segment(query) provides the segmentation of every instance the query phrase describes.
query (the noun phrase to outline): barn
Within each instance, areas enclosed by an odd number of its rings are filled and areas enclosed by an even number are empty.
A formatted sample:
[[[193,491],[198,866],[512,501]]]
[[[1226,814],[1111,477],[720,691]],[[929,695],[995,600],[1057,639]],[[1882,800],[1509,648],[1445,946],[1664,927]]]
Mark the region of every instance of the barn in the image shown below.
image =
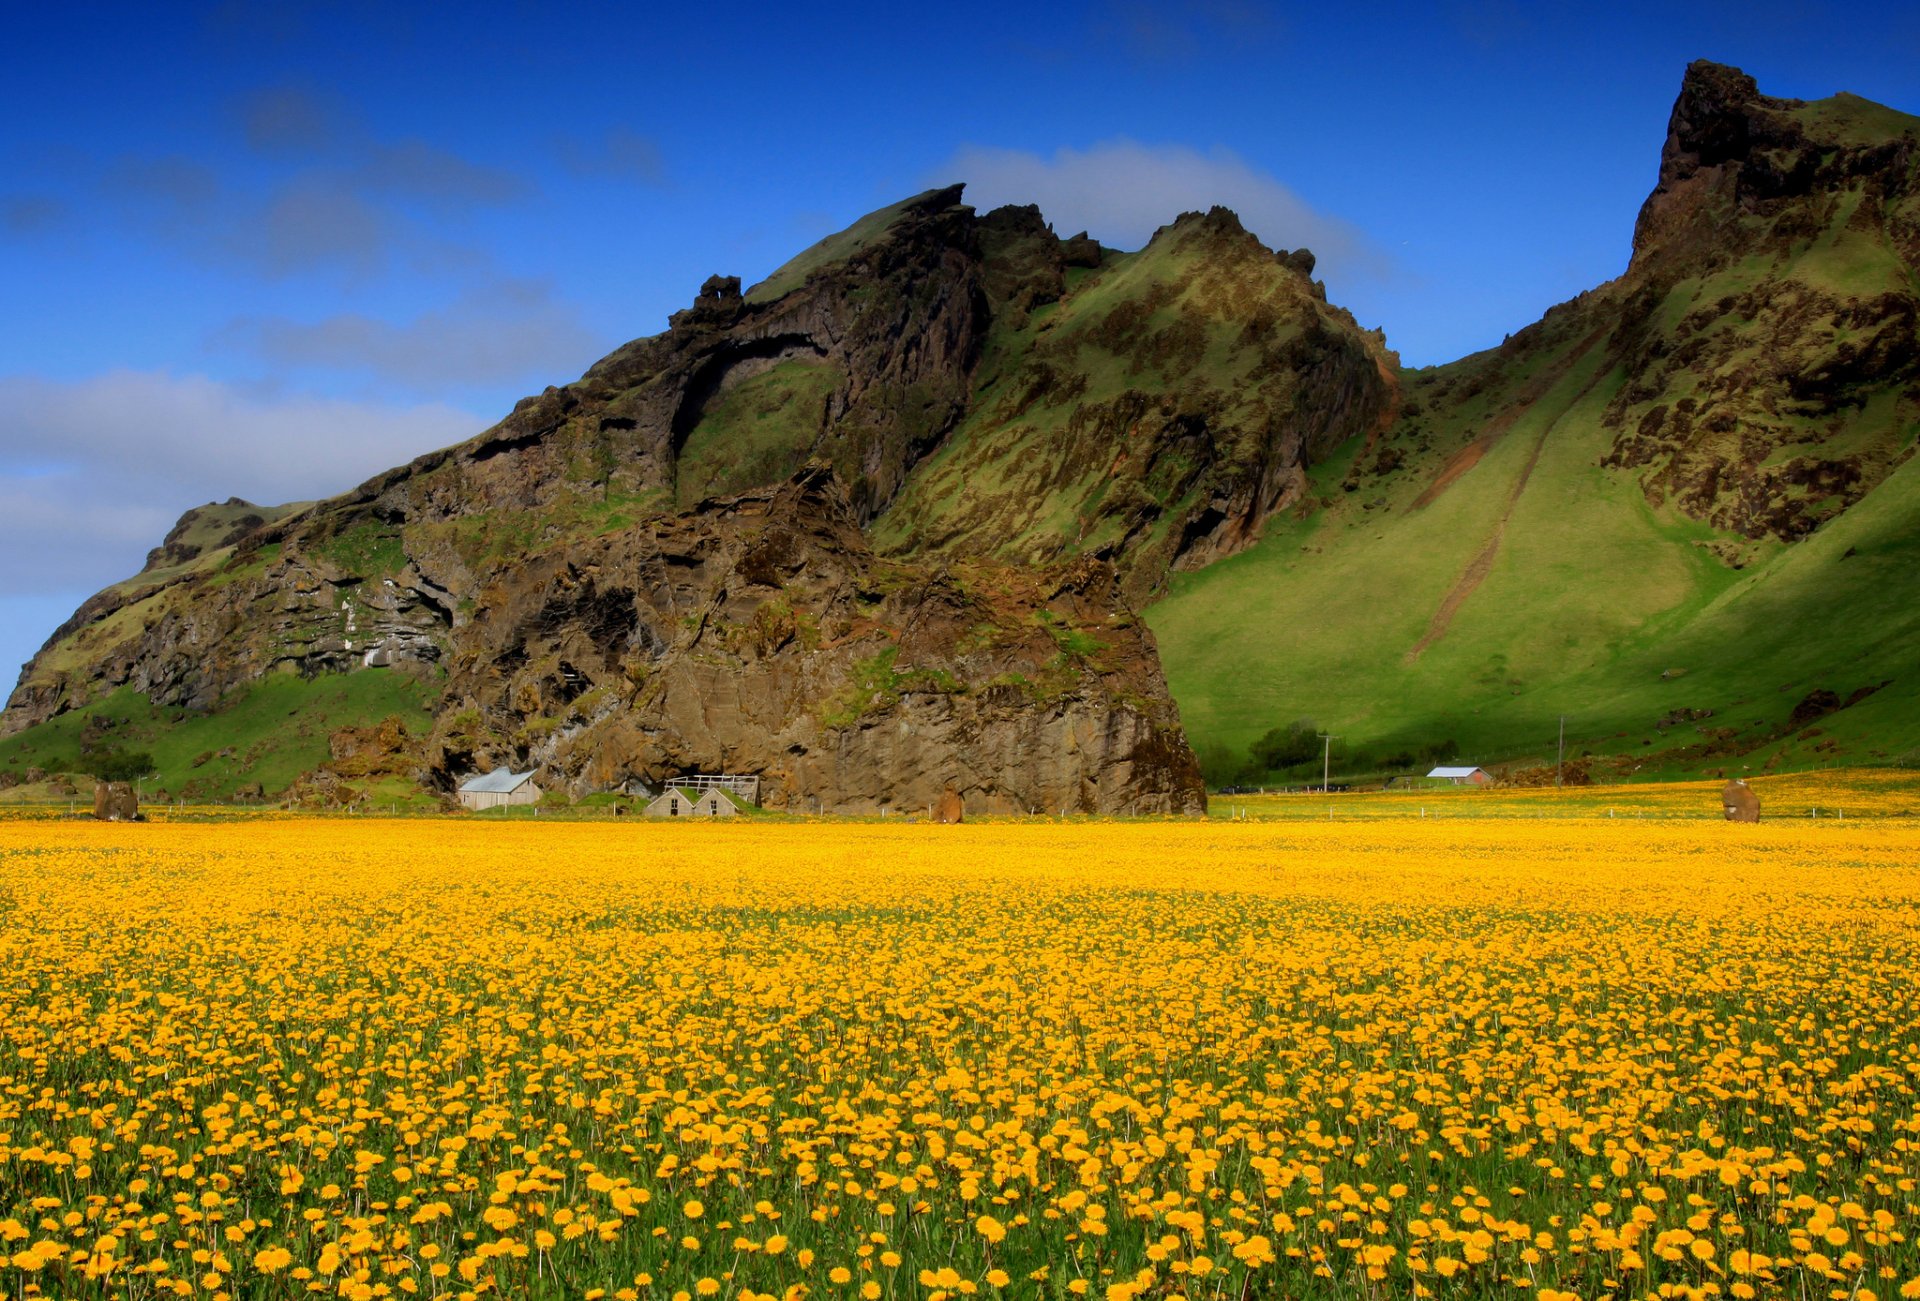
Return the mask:
[[[489,773],[475,776],[462,783],[457,792],[460,803],[468,809],[478,810],[511,805],[528,805],[536,803],[543,793],[533,781],[533,772],[515,773],[503,765]]]
[[[1465,784],[1479,786],[1490,785],[1495,779],[1480,767],[1440,766],[1432,769],[1427,775],[1430,779],[1445,780],[1455,785]]]

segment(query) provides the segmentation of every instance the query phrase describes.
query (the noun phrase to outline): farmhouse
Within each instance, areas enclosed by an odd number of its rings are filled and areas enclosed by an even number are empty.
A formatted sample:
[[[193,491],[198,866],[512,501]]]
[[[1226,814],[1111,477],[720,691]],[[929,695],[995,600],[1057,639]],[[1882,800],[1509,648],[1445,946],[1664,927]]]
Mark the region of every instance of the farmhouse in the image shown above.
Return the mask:
[[[457,793],[460,803],[468,809],[479,810],[509,805],[529,805],[538,801],[542,793],[532,779],[533,772],[515,773],[503,766],[487,774],[474,776],[460,786]]]
[[[1480,767],[1440,766],[1432,769],[1427,775],[1430,779],[1446,780],[1455,785],[1469,784],[1479,786],[1489,785],[1494,781],[1493,777]]]

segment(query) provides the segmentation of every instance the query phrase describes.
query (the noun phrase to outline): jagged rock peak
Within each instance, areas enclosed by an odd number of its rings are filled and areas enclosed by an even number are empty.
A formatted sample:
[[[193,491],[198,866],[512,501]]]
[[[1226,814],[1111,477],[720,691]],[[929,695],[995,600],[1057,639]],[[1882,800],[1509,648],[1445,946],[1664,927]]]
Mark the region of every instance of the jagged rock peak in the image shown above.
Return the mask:
[[[1158,230],[1153,238],[1157,240],[1164,234],[1174,234],[1198,232],[1218,237],[1246,237],[1250,236],[1236,212],[1222,205],[1214,205],[1205,212],[1189,211],[1179,214],[1171,224]]]
[[[1760,93],[1756,80],[1740,69],[1699,59],[1688,66],[1670,118],[1668,135],[1662,151],[1660,185],[1667,188],[1704,169],[1747,158],[1756,144],[1772,146],[1798,139],[1799,131],[1778,121],[1778,113],[1803,106],[1803,101],[1771,98]]]
[[[1816,102],[1762,95],[1754,78],[1736,68],[1701,60],[1689,65],[1670,117],[1657,183],[1642,210],[1634,232],[1634,265],[1667,253],[1685,256],[1716,248],[1725,253],[1736,236],[1729,223],[1743,216],[1773,217],[1782,202],[1848,189],[1864,181],[1891,197],[1907,191],[1913,183],[1912,163],[1920,144],[1914,129],[1890,136],[1886,122],[1890,112],[1846,93]]]

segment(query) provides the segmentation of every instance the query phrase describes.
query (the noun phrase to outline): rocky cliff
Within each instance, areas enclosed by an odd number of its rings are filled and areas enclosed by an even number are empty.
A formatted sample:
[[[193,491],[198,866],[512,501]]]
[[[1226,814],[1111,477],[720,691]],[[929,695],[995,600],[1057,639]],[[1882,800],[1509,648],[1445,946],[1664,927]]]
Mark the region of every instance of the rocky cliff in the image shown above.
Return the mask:
[[[472,618],[452,635],[446,696],[428,756],[445,778],[503,761],[536,763],[546,782],[581,794],[704,771],[760,774],[762,801],[774,807],[839,812],[924,811],[951,788],[972,812],[1199,812],[1199,773],[1166,693],[1152,636],[1121,602],[1110,566],[1079,560],[1036,572],[981,563],[939,568],[877,559],[859,527],[857,507],[826,463],[815,463],[781,486],[705,503],[691,512],[545,552],[484,586]]]

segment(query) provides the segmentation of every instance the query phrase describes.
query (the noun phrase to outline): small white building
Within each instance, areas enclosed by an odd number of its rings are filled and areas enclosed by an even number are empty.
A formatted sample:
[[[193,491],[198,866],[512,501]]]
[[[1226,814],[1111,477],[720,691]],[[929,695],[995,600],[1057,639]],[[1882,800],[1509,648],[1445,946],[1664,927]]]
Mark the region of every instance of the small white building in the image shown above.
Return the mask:
[[[741,811],[738,797],[730,791],[722,788],[711,788],[705,792],[694,802],[694,816],[735,816]]]
[[[652,817],[702,817],[735,816],[741,812],[740,798],[728,790],[715,787],[702,790],[675,785],[647,805],[645,814]]]
[[[536,803],[543,793],[533,781],[533,772],[515,773],[503,765],[490,773],[471,777],[459,787],[457,793],[460,803],[468,809],[479,810],[510,805],[528,805]]]
[[[1455,785],[1469,784],[1479,786],[1489,785],[1494,781],[1493,777],[1483,769],[1476,766],[1440,766],[1431,770],[1427,775],[1430,779],[1445,780]]]
[[[644,810],[645,815],[651,817],[685,817],[693,814],[694,801],[687,792],[677,787],[669,787],[666,791],[649,803]]]

